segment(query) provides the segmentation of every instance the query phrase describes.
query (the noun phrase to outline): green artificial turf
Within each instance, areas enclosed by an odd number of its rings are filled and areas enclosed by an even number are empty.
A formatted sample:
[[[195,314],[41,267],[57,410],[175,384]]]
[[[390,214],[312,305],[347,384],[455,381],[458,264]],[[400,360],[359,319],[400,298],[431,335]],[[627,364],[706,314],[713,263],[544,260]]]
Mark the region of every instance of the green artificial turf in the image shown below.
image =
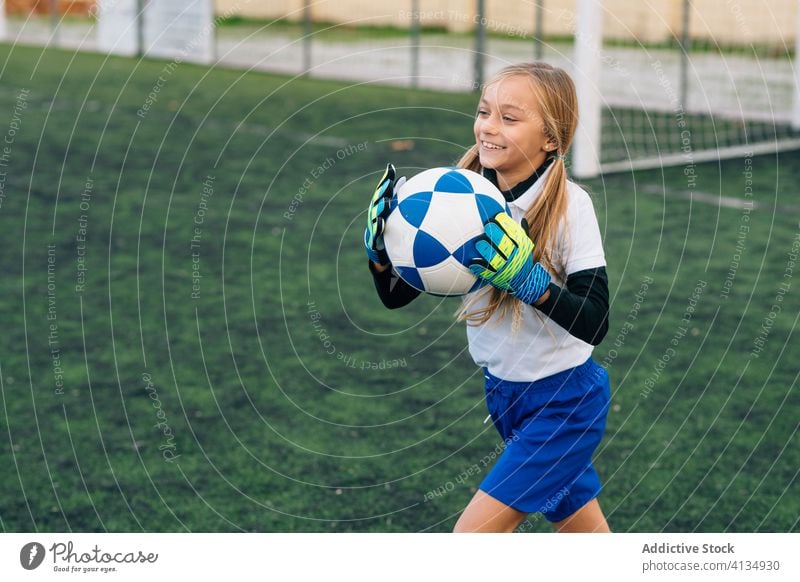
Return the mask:
[[[484,419],[482,375],[469,358],[463,325],[453,322],[458,300],[422,297],[403,310],[385,311],[374,292],[361,243],[366,201],[387,159],[408,175],[428,167],[453,164],[470,142],[475,96],[331,82],[4,45],[0,49],[0,133],[8,138],[0,222],[3,270],[0,309],[1,440],[0,525],[3,531],[448,531],[490,467],[500,437]],[[603,232],[612,300],[611,330],[594,357],[610,369],[614,403],[595,463],[606,486],[600,500],[613,529],[620,531],[797,531],[798,404],[795,329],[799,309],[797,271],[786,271],[799,229],[795,190],[800,154],[786,154],[695,166],[692,185],[681,167],[588,181]],[[756,202],[752,210],[697,201],[692,192]],[[550,531],[546,521],[532,517],[525,531]]]

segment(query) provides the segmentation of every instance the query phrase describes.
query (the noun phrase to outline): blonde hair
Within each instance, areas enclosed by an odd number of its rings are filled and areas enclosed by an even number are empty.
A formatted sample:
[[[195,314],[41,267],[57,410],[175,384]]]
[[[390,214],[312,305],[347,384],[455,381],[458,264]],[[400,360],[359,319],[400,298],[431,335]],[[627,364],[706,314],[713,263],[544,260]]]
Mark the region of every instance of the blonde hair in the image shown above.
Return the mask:
[[[498,72],[484,87],[514,76],[524,76],[530,80],[533,94],[538,104],[544,133],[555,147],[553,160],[541,194],[525,214],[529,227],[529,234],[535,245],[532,257],[552,273],[559,271],[552,259],[552,250],[557,243],[559,226],[566,216],[567,204],[567,177],[563,158],[572,142],[578,120],[577,98],[574,83],[565,70],[543,63],[535,62],[511,65]],[[513,329],[517,328],[522,319],[523,304],[507,293],[488,285],[464,300],[456,315],[459,321],[466,320],[468,325],[480,325],[488,321],[499,309],[501,317],[505,316],[509,309],[513,309]],[[476,143],[459,160],[457,167],[482,172]],[[485,307],[473,310],[474,304],[488,295],[489,299]]]

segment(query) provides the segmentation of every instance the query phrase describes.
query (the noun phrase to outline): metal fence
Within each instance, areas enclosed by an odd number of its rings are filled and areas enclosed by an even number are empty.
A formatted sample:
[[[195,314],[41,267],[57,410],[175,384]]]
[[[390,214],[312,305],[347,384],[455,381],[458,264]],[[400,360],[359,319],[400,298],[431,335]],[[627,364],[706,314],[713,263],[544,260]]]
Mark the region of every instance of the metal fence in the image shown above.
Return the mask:
[[[672,23],[649,8],[649,4],[606,0],[540,1],[513,3],[496,0],[473,0],[459,4],[462,10],[447,9],[448,3],[437,0],[407,0],[401,3],[354,0],[339,3],[302,1],[293,3],[298,8],[261,19],[247,19],[218,9],[213,52],[216,65],[315,77],[449,91],[476,91],[488,77],[507,64],[538,59],[566,69],[575,78],[583,78],[591,68],[596,84],[583,89],[582,118],[597,116],[600,129],[592,146],[594,163],[581,172],[586,174],[668,163],[671,155],[679,159],[684,147],[677,116],[692,121],[693,151],[713,157],[726,149],[768,143],[770,148],[796,147],[796,128],[800,127],[797,84],[793,64],[799,0],[747,1],[673,0]],[[8,41],[96,51],[96,23],[90,18],[52,14],[8,17]],[[598,11],[602,16],[579,32],[582,7]],[[579,70],[577,57],[584,44],[584,59]]]

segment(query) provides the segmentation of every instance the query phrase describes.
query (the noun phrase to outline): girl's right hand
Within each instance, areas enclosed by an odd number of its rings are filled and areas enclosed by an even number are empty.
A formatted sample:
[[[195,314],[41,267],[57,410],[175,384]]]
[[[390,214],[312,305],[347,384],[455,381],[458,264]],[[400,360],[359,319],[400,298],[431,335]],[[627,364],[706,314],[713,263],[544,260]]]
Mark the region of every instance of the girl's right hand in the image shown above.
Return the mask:
[[[374,191],[368,209],[367,224],[364,235],[364,242],[367,255],[371,261],[380,265],[389,265],[389,259],[385,249],[383,234],[386,220],[396,204],[392,203],[397,191],[406,181],[405,176],[395,181],[395,167],[389,162],[385,171]]]

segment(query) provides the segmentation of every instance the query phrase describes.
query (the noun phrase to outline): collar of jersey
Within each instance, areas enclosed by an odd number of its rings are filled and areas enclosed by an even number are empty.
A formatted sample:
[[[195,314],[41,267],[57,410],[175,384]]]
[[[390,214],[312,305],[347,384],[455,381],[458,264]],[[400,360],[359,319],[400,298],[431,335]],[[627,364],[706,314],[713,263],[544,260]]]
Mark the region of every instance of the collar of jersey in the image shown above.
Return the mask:
[[[507,202],[521,208],[527,208],[541,189],[546,180],[542,179],[552,165],[553,157],[549,157],[527,178],[510,189],[505,191],[501,191],[504,197]],[[484,177],[490,180],[493,184],[499,188],[495,169],[483,168],[482,172]]]

